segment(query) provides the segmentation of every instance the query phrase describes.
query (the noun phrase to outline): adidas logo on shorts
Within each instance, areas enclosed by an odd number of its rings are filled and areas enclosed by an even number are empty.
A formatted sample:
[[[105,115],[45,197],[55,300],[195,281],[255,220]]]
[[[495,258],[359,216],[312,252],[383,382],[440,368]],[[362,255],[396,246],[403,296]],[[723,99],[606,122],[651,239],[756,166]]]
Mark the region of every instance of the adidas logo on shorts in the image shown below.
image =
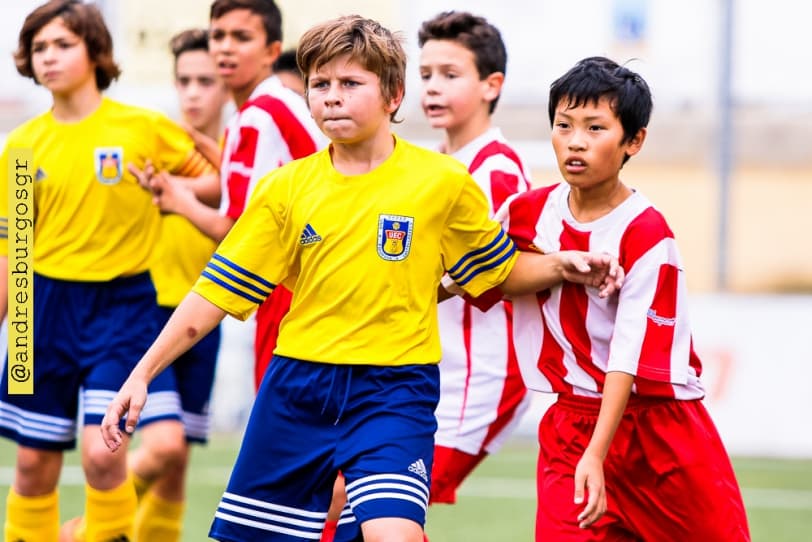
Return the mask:
[[[426,482],[428,482],[427,475],[427,470],[423,461],[422,458],[412,463],[408,468],[409,471],[419,476]]]

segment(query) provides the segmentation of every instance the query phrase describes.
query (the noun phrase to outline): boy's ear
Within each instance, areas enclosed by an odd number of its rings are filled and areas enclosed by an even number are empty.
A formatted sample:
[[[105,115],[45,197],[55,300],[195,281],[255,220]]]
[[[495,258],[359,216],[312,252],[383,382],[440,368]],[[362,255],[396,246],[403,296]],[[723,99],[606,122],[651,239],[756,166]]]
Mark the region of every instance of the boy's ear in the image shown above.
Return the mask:
[[[398,110],[398,109],[402,103],[405,93],[405,89],[403,85],[400,85],[393,96],[389,101],[388,105],[387,110],[390,114]]]
[[[635,155],[641,150],[647,134],[647,128],[643,126],[637,133],[630,141],[626,143],[626,147],[625,152],[630,157]]]
[[[266,58],[268,62],[269,69],[277,59],[281,53],[282,47],[282,42],[277,40],[270,43],[266,45]]]
[[[505,78],[505,74],[501,72],[495,72],[490,74],[482,80],[485,90],[482,97],[488,102],[491,102],[499,97],[503,83]]]

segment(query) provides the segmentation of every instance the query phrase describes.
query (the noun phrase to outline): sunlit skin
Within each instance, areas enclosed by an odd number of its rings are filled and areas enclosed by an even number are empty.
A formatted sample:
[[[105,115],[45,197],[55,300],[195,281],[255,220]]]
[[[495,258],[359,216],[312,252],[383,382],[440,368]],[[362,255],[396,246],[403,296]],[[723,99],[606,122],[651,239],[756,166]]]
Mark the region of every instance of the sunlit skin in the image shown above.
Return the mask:
[[[474,53],[453,40],[429,40],[422,46],[420,58],[420,74],[422,82],[421,104],[424,113],[432,128],[446,130],[445,151],[452,153],[465,145],[487,130],[491,125],[489,110],[490,103],[499,96],[504,78],[503,73],[494,73],[481,80],[476,66]]]
[[[267,37],[261,17],[246,9],[233,9],[217,19],[212,19],[210,23],[209,51],[214,59],[218,73],[232,93],[235,103],[239,107],[247,101],[254,89],[271,74],[271,66],[279,55],[281,48],[281,42],[266,43]]]
[[[357,174],[371,171],[391,154],[394,144],[390,131],[390,116],[401,103],[403,96],[402,88],[391,100],[384,99],[379,77],[345,54],[310,72],[308,80],[308,101],[311,113],[318,126],[330,139],[334,166],[344,174]],[[344,165],[350,169],[342,171]]]
[[[66,27],[62,19],[57,17],[44,26],[33,36],[31,48],[31,61],[36,81],[52,93],[54,117],[61,121],[77,121],[93,111],[101,102],[101,94],[96,85],[95,64],[90,61],[86,45],[83,39]]]
[[[214,61],[206,50],[191,50],[180,54],[176,60],[175,69],[175,85],[183,118],[191,127],[213,138],[219,137],[219,130],[221,122],[222,108],[229,98],[228,91],[217,73]]]
[[[581,222],[591,222],[607,214],[631,195],[631,190],[621,182],[618,174],[625,155],[632,156],[641,150],[647,130],[643,127],[631,140],[623,142],[624,132],[620,121],[612,109],[610,101],[602,97],[597,103],[590,103],[569,109],[566,98],[559,103],[555,111],[551,139],[560,172],[571,188],[569,205],[574,217]]]

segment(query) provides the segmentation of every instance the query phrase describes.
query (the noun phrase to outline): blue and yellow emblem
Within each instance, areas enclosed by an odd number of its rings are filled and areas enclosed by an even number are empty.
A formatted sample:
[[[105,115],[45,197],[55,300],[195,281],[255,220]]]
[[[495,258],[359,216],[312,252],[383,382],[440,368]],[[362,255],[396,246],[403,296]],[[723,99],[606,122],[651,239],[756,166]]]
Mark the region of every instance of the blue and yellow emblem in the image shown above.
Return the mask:
[[[106,185],[110,185],[118,183],[121,179],[123,171],[122,165],[123,163],[123,147],[101,147],[94,150],[94,169],[98,181]]]
[[[399,261],[403,260],[408,256],[413,235],[414,221],[414,217],[409,217],[394,215],[387,215],[381,214],[379,218],[377,241],[377,247],[378,255],[383,259],[389,261]]]

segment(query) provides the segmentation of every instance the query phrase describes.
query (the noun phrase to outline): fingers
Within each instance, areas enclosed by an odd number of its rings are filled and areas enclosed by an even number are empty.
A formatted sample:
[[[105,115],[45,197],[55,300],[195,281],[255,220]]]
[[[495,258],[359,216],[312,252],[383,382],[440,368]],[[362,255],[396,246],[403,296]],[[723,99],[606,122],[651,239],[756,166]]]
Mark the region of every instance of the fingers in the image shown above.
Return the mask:
[[[114,452],[122,446],[123,438],[119,425],[124,414],[126,413],[125,431],[130,435],[134,432],[143,407],[143,402],[134,399],[130,397],[120,397],[118,394],[115,399],[110,404],[101,423],[100,428],[103,440],[109,449]]]
[[[150,181],[155,172],[154,167],[150,159],[146,159],[144,166],[144,170],[140,169],[132,163],[128,163],[127,168],[130,173],[135,177],[141,187],[145,189],[150,189]]]
[[[583,529],[590,526],[603,516],[606,510],[606,497],[604,488],[602,484],[592,483],[588,483],[588,501],[583,511],[578,515],[579,527]],[[576,504],[583,501],[578,501],[576,496]]]

